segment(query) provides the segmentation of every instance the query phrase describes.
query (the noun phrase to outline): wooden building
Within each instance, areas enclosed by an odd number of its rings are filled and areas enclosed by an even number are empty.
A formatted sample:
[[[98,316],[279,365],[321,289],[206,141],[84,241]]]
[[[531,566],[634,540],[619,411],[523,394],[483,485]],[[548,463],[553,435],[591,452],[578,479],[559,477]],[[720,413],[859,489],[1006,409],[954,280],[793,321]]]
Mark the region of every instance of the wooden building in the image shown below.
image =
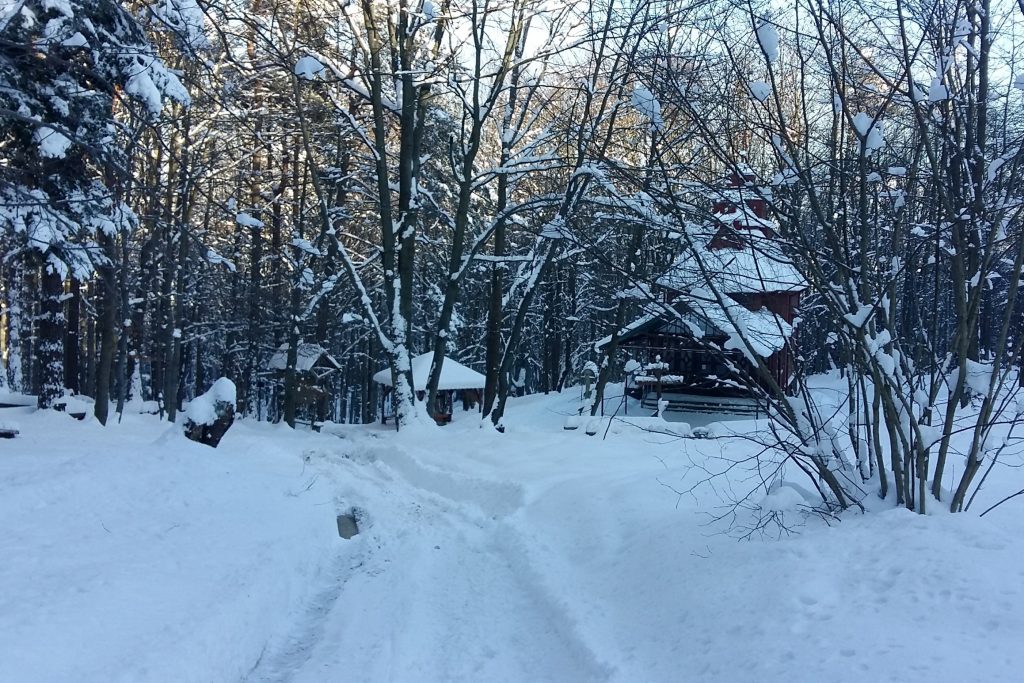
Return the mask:
[[[309,406],[325,398],[328,394],[325,384],[331,374],[343,368],[322,346],[312,343],[299,343],[296,349],[296,379],[297,403],[301,406]],[[283,383],[287,367],[288,353],[288,344],[284,343],[278,347],[268,363],[268,369],[273,372],[277,380]]]
[[[714,192],[711,223],[688,233],[690,243],[657,282],[653,293],[657,301],[647,304],[645,314],[619,331],[619,355],[637,360],[642,369],[631,381],[635,393],[645,400],[645,406],[656,408],[659,400],[666,399],[670,410],[758,410],[755,394],[740,377],[752,368],[755,354],[765,361],[774,379],[782,388],[789,388],[793,366],[794,323],[801,296],[808,285],[778,244],[777,227],[767,216],[770,189],[758,186],[753,172],[744,166]],[[754,349],[752,354],[737,337],[739,329]],[[606,346],[611,338],[605,338],[597,346]]]

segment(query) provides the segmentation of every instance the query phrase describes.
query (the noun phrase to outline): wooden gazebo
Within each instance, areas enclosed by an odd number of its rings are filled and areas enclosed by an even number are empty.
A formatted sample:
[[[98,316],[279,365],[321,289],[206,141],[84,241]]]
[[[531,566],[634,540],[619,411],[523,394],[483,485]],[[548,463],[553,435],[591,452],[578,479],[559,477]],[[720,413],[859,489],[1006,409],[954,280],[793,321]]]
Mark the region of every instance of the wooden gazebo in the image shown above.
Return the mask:
[[[342,368],[339,362],[330,355],[322,346],[312,343],[299,343],[296,350],[296,370],[298,404],[303,405],[311,405],[325,397],[327,393],[324,384],[328,377]],[[283,381],[287,367],[288,351],[288,344],[286,343],[278,347],[268,363],[268,369],[272,371],[279,380]]]
[[[486,379],[483,375],[450,358],[445,357],[438,386],[437,404],[433,413],[439,423],[445,423],[451,420],[455,398],[461,399],[464,411],[479,406]],[[433,354],[426,353],[413,358],[411,362],[414,386],[418,400],[424,400],[426,387]],[[392,377],[390,368],[385,368],[373,375],[373,381],[386,387],[381,396],[381,420],[386,423],[389,413],[387,409],[388,399],[391,395]]]

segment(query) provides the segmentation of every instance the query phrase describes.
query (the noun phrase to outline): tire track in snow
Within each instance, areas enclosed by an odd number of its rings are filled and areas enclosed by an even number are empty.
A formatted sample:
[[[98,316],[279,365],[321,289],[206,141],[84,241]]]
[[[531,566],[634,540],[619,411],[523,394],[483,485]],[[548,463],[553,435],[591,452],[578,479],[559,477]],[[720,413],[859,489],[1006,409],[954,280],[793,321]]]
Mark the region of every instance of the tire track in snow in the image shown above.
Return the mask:
[[[364,505],[372,517],[372,525],[360,535],[359,560],[343,546],[335,573],[321,589],[285,644],[261,662],[247,679],[254,682],[285,681],[359,680],[475,681],[482,680],[606,680],[611,672],[582,638],[565,604],[544,587],[541,573],[529,564],[519,533],[499,520],[523,506],[523,490],[514,484],[461,476],[425,466],[403,450],[378,447],[358,454],[357,463],[328,462],[332,477],[342,487],[361,492],[362,502],[343,494],[344,502]]]
[[[328,618],[348,580],[365,566],[372,551],[365,541],[372,526],[372,519],[366,528],[362,529],[363,533],[343,543],[328,567],[327,575],[302,612],[293,629],[280,644],[269,644],[245,678],[249,683],[277,683],[290,680],[294,672],[310,660],[314,646],[322,639]],[[314,455],[319,459],[318,474],[332,480],[339,491],[345,491],[347,495],[340,493],[335,497],[334,507],[338,512],[348,509],[361,502],[359,495],[352,495],[351,491],[360,487],[342,483],[338,475],[342,473],[364,485],[379,486],[374,477],[366,476],[362,468],[352,466],[354,461],[349,457],[330,452],[306,453],[307,463]]]
[[[525,504],[524,490],[517,484],[464,476],[425,465],[404,451],[397,451],[381,459],[390,467],[397,470],[407,482],[429,495],[462,504],[467,503],[481,510],[487,518],[481,519],[459,506],[453,512],[468,523],[481,529],[482,533],[478,541],[486,550],[485,554],[501,565],[499,571],[507,573],[521,592],[529,596],[531,608],[535,615],[551,627],[555,636],[574,657],[585,664],[584,669],[574,672],[571,677],[576,680],[607,680],[613,672],[583,637],[566,601],[554,594],[526,551],[526,540],[517,528],[505,522],[505,518],[520,510]]]

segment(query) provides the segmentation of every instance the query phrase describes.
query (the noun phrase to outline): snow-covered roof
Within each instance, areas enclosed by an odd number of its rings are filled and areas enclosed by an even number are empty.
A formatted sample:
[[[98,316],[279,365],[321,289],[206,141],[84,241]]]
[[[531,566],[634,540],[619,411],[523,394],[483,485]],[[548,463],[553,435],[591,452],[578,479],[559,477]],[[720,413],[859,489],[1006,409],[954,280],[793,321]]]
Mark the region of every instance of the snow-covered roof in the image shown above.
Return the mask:
[[[728,211],[717,214],[719,220],[726,225],[731,225],[737,228],[758,228],[764,231],[769,231],[765,234],[772,235],[777,231],[777,225],[769,219],[758,216],[755,211],[745,204],[731,205]]]
[[[438,385],[438,390],[473,389],[485,387],[486,379],[483,375],[445,356]],[[414,386],[418,391],[426,388],[433,354],[428,352],[413,358],[411,362]],[[386,368],[373,375],[373,381],[388,386],[392,386],[391,368]]]
[[[326,364],[335,369],[340,369],[341,365],[320,345],[312,343],[300,343],[297,348],[296,370],[300,372],[308,372],[312,369],[322,357]],[[276,370],[285,370],[287,366],[288,344],[286,343],[278,347],[268,364],[269,369]]]
[[[650,304],[641,316],[619,330],[620,339],[624,342],[633,335],[649,331],[673,334],[688,334],[697,339],[712,335],[722,335],[727,337],[724,348],[737,350],[749,357],[751,348],[754,355],[766,358],[783,349],[794,328],[782,318],[765,308],[753,311],[726,297],[724,306],[716,300],[711,292],[701,289],[693,289],[685,299],[680,299],[671,309],[663,304]],[[595,348],[599,350],[611,342],[609,336],[595,343]],[[744,338],[750,344],[750,350],[743,342]],[[677,304],[683,304],[686,308],[680,308]]]
[[[714,188],[706,192],[706,196],[715,201],[723,201],[734,207],[746,206],[746,202],[759,199],[771,201],[773,197],[772,188],[744,181],[741,186],[721,187]],[[754,173],[747,166],[750,176]]]
[[[697,291],[695,296],[687,300],[687,304],[694,315],[729,336],[723,348],[740,350],[748,359],[751,355],[743,341],[748,342],[754,354],[766,359],[776,352],[782,350],[793,331],[793,327],[779,316],[764,308],[753,311],[726,298],[725,307],[713,299],[709,291]],[[698,329],[693,331],[698,337],[706,331]],[[687,322],[687,317],[683,316],[683,321]]]
[[[771,292],[797,292],[807,289],[807,283],[788,257],[781,250],[776,240],[763,234],[758,230],[748,230],[742,236],[745,246],[741,248],[728,247],[709,249],[703,236],[694,236],[692,248],[685,251],[656,283],[662,286],[684,292],[697,288],[706,289],[712,286],[722,293],[733,294]]]
[[[660,317],[663,313],[650,306],[646,312],[640,317],[621,328],[618,332],[620,339],[630,336],[635,332],[641,330]],[[611,342],[611,334],[593,343],[595,350],[599,351]]]

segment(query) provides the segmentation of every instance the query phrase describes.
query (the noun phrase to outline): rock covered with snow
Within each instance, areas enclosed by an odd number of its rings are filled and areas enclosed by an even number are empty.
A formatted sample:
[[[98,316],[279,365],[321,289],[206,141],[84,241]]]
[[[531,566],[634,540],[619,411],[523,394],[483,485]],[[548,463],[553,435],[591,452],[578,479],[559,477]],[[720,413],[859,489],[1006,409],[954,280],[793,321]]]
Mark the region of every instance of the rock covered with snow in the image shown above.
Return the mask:
[[[236,389],[234,383],[226,377],[222,377],[215,381],[211,388],[203,394],[190,401],[186,409],[186,414],[189,420],[201,425],[208,425],[213,423],[223,410],[223,404],[234,406],[236,399]]]
[[[236,387],[230,379],[221,376],[208,391],[189,402],[186,409],[185,435],[191,440],[216,447],[233,422],[236,400]]]

